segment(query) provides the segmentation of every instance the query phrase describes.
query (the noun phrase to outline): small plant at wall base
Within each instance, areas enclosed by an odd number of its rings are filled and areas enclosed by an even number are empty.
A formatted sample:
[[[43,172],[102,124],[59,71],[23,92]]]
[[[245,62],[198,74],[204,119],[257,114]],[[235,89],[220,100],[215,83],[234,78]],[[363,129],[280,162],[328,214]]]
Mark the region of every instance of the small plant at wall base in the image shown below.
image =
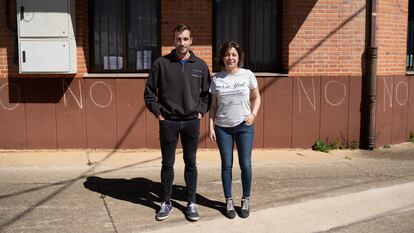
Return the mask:
[[[342,143],[335,140],[330,142],[329,144],[321,140],[317,140],[312,147],[313,150],[323,152],[329,152],[330,150],[347,149],[354,150],[359,149],[360,146],[359,141],[355,140],[351,140],[348,144],[347,142]],[[413,141],[414,143],[414,138]]]
[[[414,143],[414,132],[410,132],[410,142]]]
[[[335,140],[329,143],[329,149],[333,150],[344,149],[345,149],[345,148],[342,143],[339,142]]]
[[[360,145],[358,141],[356,140],[351,140],[348,146],[349,149],[354,150],[359,149]]]
[[[328,151],[329,153],[329,146],[328,144],[321,140],[317,140],[313,146],[312,147],[313,150],[327,153]]]

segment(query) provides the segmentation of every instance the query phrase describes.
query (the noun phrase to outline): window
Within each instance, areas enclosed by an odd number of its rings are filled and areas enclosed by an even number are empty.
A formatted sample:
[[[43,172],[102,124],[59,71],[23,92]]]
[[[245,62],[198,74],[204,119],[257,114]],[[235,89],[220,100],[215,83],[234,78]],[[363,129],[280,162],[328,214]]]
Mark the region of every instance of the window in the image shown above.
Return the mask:
[[[282,68],[281,50],[282,48],[282,0],[214,0],[214,23],[215,27],[214,46],[214,53],[216,54],[221,44],[230,40],[238,42],[245,52],[244,67],[248,68],[256,72],[281,72]],[[215,62],[213,67],[214,71],[220,70],[219,65]]]
[[[407,46],[407,50],[406,65],[407,71],[414,71],[414,56],[413,58],[414,52],[414,5],[413,1],[410,0],[409,3],[408,23],[408,31]]]
[[[90,22],[90,52],[89,63],[91,72],[148,72],[153,61],[160,55],[159,30],[159,12],[160,6],[159,1],[151,0],[89,0]]]

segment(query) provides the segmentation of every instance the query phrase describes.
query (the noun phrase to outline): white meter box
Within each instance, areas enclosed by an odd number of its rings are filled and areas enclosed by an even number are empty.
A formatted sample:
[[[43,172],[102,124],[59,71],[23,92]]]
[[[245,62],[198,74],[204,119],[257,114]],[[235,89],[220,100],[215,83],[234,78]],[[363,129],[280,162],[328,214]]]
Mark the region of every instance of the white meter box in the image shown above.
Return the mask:
[[[75,0],[16,0],[17,8],[18,35],[19,47],[19,73],[76,73],[77,69],[76,64],[75,14]]]

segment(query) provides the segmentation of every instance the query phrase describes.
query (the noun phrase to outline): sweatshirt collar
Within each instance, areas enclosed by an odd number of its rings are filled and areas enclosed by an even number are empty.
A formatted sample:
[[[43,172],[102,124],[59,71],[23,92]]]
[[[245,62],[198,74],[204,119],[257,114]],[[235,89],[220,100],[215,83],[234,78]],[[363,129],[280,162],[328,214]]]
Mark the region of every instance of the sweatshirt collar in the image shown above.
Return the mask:
[[[177,62],[181,61],[176,55],[176,49],[173,49],[168,56],[170,60]],[[189,54],[190,52],[190,57],[187,59],[185,59],[189,62],[195,62],[196,57],[192,51],[190,49]]]

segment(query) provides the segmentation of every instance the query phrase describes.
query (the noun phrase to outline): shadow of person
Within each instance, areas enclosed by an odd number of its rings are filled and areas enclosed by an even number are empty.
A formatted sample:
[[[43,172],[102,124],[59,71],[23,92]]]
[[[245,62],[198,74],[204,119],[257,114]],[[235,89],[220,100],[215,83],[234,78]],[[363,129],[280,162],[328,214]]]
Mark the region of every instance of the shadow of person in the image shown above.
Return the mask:
[[[133,203],[142,205],[154,209],[154,211],[158,211],[160,207],[159,205],[161,201],[161,194],[162,190],[160,182],[155,182],[149,179],[145,178],[121,179],[103,178],[95,176],[89,176],[84,183],[84,187],[90,190],[101,194],[102,198],[106,196]],[[175,201],[187,201],[186,187],[179,185],[172,185],[172,193],[171,202],[174,207],[178,209],[185,215],[186,207]],[[211,200],[197,193],[196,200],[197,198],[197,204],[203,206],[216,210],[223,214],[224,214],[224,210],[225,204],[222,202]]]

